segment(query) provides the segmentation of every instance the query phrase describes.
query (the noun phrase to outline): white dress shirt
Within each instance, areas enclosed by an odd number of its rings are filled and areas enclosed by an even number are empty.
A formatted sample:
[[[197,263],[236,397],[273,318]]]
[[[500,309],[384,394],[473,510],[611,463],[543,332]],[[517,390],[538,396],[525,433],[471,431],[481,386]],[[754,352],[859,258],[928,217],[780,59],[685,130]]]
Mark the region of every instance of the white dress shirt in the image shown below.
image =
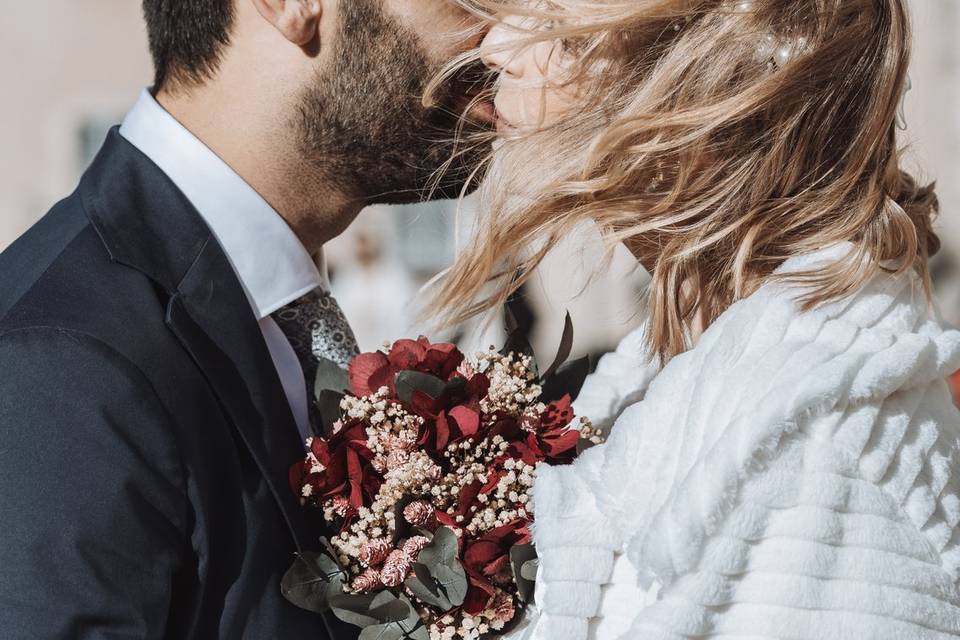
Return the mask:
[[[126,116],[119,133],[149,158],[167,175],[199,212],[220,244],[239,279],[257,319],[302,436],[309,433],[308,404],[304,373],[294,350],[270,314],[317,288],[330,290],[321,256],[315,261],[284,220],[263,198],[217,155],[169,114],[153,97],[148,90],[144,90],[135,106]]]

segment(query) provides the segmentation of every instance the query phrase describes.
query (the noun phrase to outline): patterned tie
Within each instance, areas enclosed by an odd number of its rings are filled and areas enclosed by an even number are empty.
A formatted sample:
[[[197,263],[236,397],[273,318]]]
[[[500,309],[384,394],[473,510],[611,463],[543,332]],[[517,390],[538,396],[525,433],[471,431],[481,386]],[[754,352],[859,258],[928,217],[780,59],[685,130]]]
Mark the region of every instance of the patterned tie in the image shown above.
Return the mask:
[[[330,293],[318,288],[277,311],[271,315],[291,344],[302,366],[307,387],[308,398],[312,398],[319,359],[328,359],[345,368],[351,359],[358,354],[358,346],[354,335],[341,309]],[[314,402],[310,402],[312,420],[314,417]]]

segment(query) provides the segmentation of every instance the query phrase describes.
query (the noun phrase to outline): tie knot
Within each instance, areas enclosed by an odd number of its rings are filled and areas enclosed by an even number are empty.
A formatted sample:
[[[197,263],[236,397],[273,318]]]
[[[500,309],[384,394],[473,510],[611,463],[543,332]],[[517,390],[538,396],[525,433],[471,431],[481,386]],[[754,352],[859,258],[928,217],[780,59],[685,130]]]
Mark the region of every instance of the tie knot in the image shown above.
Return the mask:
[[[358,352],[357,341],[339,305],[330,293],[318,288],[287,305],[273,314],[273,318],[287,338],[299,358],[307,380],[308,388],[312,388],[312,384],[319,359],[330,359],[344,368]]]

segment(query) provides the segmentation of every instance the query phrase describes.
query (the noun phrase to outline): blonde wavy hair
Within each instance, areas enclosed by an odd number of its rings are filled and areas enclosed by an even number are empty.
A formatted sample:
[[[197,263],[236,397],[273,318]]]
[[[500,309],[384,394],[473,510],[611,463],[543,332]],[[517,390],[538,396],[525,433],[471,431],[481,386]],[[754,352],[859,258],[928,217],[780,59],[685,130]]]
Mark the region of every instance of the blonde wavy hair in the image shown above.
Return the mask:
[[[527,15],[538,25],[522,36],[530,43],[546,40],[561,44],[578,97],[566,117],[548,127],[504,142],[495,153],[480,195],[481,209],[473,238],[440,282],[431,309],[446,322],[457,323],[503,304],[529,277],[551,248],[585,221],[595,221],[611,245],[625,241],[650,269],[648,337],[651,352],[666,360],[688,348],[691,325],[698,316],[705,325],[764,283],[779,277],[806,286],[799,302],[807,309],[851,295],[879,270],[919,273],[929,297],[928,257],[940,248],[931,223],[939,208],[932,186],[921,186],[901,168],[896,136],[897,115],[907,78],[911,39],[906,0],[554,0],[534,4],[527,0],[457,0],[465,7],[493,22],[503,15]],[[845,240],[857,247],[846,259],[822,268],[786,276],[772,273],[785,260]]]

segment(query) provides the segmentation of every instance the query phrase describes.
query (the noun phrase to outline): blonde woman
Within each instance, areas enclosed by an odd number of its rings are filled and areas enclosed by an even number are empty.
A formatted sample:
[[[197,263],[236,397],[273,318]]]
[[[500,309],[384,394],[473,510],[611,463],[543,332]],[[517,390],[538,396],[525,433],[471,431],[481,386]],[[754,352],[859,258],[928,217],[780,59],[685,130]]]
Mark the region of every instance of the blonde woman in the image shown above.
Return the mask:
[[[538,608],[532,636],[552,640],[641,638],[904,640],[960,637],[960,418],[943,378],[960,367],[960,333],[942,325],[930,305],[927,259],[939,246],[931,228],[936,198],[901,170],[896,138],[897,111],[906,83],[910,38],[905,0],[626,0],[552,0],[548,3],[474,0],[464,3],[495,22],[482,54],[500,76],[497,98],[501,138],[484,190],[475,239],[442,284],[437,307],[452,321],[495,307],[522,283],[551,246],[586,222],[598,224],[612,242],[625,242],[652,276],[643,327],[602,363],[579,400],[581,411],[613,426],[608,440],[568,467],[540,469],[535,492],[535,539],[541,557]]]

